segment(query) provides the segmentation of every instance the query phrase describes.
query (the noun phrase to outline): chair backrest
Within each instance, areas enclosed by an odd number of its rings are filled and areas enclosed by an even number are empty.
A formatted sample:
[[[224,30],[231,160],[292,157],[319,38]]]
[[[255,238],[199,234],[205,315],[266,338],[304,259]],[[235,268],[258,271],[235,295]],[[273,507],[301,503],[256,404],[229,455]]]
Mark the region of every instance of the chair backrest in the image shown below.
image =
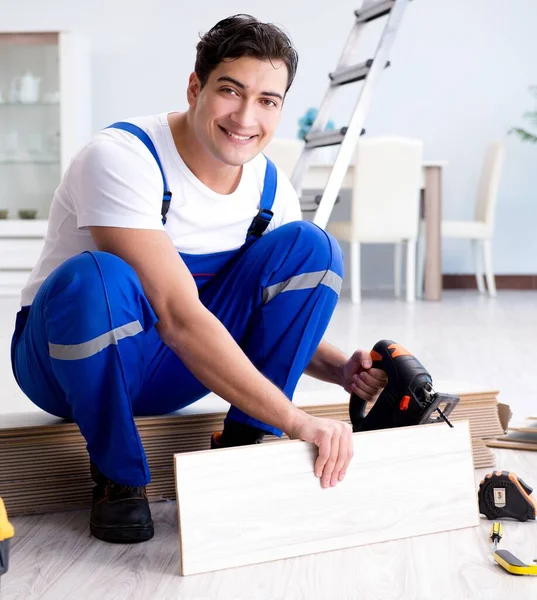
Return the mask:
[[[420,140],[397,137],[360,138],[355,154],[355,173],[353,179],[352,221],[353,235],[359,239],[390,242],[406,239],[417,239],[419,227],[419,211],[422,174],[423,144]]]
[[[475,220],[486,224],[487,228],[492,232],[494,225],[494,220],[499,186],[505,154],[505,141],[498,141],[490,144],[487,148],[483,161],[478,187],[475,211]]]
[[[263,152],[276,166],[283,170],[287,177],[291,180],[292,173],[301,153],[304,142],[298,139],[273,138],[266,147]]]

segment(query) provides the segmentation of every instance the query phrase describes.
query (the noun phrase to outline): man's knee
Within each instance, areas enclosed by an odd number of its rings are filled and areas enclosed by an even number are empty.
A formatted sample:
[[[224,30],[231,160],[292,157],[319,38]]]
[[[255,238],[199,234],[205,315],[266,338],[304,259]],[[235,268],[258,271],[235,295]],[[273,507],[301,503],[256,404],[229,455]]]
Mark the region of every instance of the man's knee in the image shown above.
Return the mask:
[[[141,284],[134,270],[125,261],[113,254],[99,251],[95,252],[84,252],[67,260],[52,273],[48,281],[44,284],[45,302],[48,313],[63,314],[70,313],[70,320],[88,319],[104,312],[109,312],[113,304],[119,302],[124,303],[126,298],[132,298],[143,294]]]
[[[343,254],[338,242],[333,236],[316,225],[307,221],[295,221],[287,224],[275,230],[275,232],[282,230],[281,232],[284,237],[294,237],[295,243],[311,252],[311,257],[314,262],[318,264],[319,270],[328,269],[343,277]]]
[[[84,252],[70,258],[59,266],[50,276],[49,295],[52,298],[66,291],[73,293],[85,293],[104,289],[110,285],[119,286],[127,284],[141,285],[133,269],[123,260],[117,256],[106,252],[97,251],[95,252]]]

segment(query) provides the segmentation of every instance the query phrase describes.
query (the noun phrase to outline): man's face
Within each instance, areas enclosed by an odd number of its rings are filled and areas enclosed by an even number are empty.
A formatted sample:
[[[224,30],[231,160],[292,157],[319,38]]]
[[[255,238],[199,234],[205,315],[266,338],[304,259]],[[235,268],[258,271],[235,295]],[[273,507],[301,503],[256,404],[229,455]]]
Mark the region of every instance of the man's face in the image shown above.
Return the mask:
[[[263,150],[272,137],[279,121],[288,80],[288,69],[283,61],[264,61],[250,57],[242,57],[234,60],[225,60],[212,71],[204,87],[200,89],[199,79],[195,74],[191,74],[188,90],[188,99],[193,115],[195,133],[205,149],[217,159],[228,165],[239,166],[247,162]]]

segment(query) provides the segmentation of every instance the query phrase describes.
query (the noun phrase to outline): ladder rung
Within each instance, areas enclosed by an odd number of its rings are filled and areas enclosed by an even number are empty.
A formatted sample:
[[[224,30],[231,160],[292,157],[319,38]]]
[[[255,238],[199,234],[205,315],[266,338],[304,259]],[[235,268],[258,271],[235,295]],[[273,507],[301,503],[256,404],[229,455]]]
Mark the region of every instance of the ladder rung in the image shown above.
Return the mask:
[[[339,131],[317,132],[312,132],[306,136],[305,147],[308,148],[315,148],[341,144],[347,131],[348,127],[342,127]],[[362,129],[361,135],[365,134],[365,129]]]
[[[357,18],[357,23],[365,23],[381,17],[389,13],[395,4],[395,0],[383,0],[373,5],[363,9],[359,9],[355,11],[355,15]]]
[[[313,202],[303,202],[301,199],[300,203],[300,207],[302,212],[316,212],[318,208],[318,204],[317,204]]]
[[[311,133],[306,136],[305,147],[308,148],[322,147],[340,144],[344,138],[348,127],[343,127],[338,131],[316,132]]]
[[[317,209],[319,204],[317,201],[317,196],[309,195],[306,194],[301,196],[299,200],[302,212],[315,212]]]
[[[344,68],[329,74],[329,78],[331,79],[331,86],[333,87],[349,83],[351,83],[363,80],[367,75],[373,63],[373,59],[368,59],[367,61],[353,66]],[[385,67],[386,68],[391,64],[387,60]]]
[[[318,206],[320,203],[322,199],[322,195],[315,195],[314,200],[315,204]],[[336,197],[335,204],[338,204],[340,201],[340,197],[339,195]]]
[[[302,212],[316,212],[321,202],[322,198],[322,194],[313,196],[311,195],[305,195],[300,197],[300,205]],[[340,198],[339,194],[336,198],[335,203],[336,204],[340,203]]]

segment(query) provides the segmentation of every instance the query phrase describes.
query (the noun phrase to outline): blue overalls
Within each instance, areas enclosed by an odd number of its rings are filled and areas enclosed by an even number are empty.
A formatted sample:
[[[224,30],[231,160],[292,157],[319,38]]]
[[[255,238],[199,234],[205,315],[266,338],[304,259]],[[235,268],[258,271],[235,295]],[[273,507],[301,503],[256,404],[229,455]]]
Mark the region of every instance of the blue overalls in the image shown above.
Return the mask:
[[[175,353],[161,341],[155,326],[158,320],[135,272],[125,261],[110,253],[86,251],[67,260],[49,275],[40,288],[31,306],[23,307],[17,317],[11,352],[14,376],[24,393],[44,411],[76,422],[86,441],[90,459],[105,476],[121,485],[144,486],[150,481],[149,469],[133,416],[166,414],[180,409],[205,396],[209,391],[186,367]],[[201,301],[223,324],[256,367],[291,400],[299,378],[310,361],[327,327],[337,303],[343,274],[343,261],[340,248],[334,238],[313,224],[301,221],[286,224],[262,236],[269,222],[277,183],[275,166],[268,160],[259,212],[249,229],[244,245],[237,250],[201,255],[180,254],[197,283]],[[226,418],[252,425],[280,437],[282,432],[249,416],[232,405]],[[163,223],[171,198],[158,155],[150,148],[161,170],[164,186]],[[153,146],[146,133],[115,123],[112,127],[124,128]]]

